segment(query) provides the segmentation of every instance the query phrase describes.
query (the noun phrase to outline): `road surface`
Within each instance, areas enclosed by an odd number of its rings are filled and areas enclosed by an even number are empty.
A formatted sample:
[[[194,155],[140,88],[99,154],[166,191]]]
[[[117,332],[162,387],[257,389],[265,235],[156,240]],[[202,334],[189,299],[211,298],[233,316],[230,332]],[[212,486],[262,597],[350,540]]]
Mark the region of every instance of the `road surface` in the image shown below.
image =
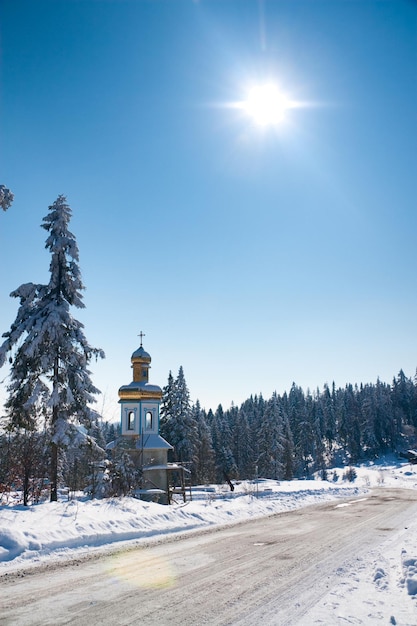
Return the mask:
[[[280,625],[303,624],[303,617],[334,584],[340,564],[352,560],[386,540],[389,535],[402,529],[417,514],[417,493],[411,490],[395,490],[386,488],[372,491],[368,496],[349,501],[350,506],[342,506],[341,500],[305,508],[221,529],[199,533],[151,546],[131,549],[58,566],[44,566],[0,577],[0,626],[24,626],[74,624],[81,626],[113,625],[170,626],[230,625],[243,626],[263,624]]]

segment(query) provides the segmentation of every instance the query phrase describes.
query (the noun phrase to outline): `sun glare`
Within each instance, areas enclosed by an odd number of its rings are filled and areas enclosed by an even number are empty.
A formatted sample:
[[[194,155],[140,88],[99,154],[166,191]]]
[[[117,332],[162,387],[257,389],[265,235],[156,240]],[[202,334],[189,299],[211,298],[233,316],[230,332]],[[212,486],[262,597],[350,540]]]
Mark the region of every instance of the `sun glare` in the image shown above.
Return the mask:
[[[276,85],[269,83],[264,85],[253,87],[249,92],[247,98],[242,104],[243,109],[253,120],[257,124],[261,126],[276,125],[282,123],[285,119],[287,110],[291,107],[291,101],[280,91]]]

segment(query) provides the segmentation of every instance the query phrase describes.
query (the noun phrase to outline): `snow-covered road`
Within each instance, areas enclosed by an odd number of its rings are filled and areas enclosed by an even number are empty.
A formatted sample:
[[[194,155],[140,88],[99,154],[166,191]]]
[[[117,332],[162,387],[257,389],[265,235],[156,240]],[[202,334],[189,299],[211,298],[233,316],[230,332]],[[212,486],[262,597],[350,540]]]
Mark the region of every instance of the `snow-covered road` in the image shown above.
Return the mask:
[[[417,491],[385,488],[374,490],[366,496],[316,505],[226,528],[196,534],[146,547],[140,547],[59,567],[48,565],[30,570],[23,576],[12,572],[2,583],[0,603],[0,624],[10,626],[76,624],[81,626],[95,624],[123,626],[129,624],[160,625],[231,624],[245,626],[259,624],[289,625],[382,623],[412,626],[417,623],[416,596],[407,592],[407,580],[415,581],[413,569],[417,555],[391,553],[401,535],[401,545],[407,545],[407,533],[416,533]],[[378,594],[382,586],[390,584],[403,594],[403,601],[390,604],[386,594],[383,606],[378,606]],[[374,572],[372,579],[359,581],[362,569],[367,574]]]

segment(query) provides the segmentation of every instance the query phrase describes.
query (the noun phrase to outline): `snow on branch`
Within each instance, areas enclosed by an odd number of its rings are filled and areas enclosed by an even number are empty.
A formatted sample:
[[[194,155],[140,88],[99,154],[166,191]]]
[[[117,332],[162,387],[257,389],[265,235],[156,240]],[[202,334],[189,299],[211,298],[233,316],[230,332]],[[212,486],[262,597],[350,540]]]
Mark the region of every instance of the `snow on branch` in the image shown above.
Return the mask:
[[[3,185],[0,185],[0,207],[5,211],[10,207],[14,199],[14,194],[7,188]]]

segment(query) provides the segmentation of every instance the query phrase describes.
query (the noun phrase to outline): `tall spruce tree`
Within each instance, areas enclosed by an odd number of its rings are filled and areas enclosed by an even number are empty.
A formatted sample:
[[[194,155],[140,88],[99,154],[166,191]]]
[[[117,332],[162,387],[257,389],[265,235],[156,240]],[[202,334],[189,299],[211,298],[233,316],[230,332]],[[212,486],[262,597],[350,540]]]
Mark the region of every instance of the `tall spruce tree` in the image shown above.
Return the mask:
[[[164,386],[162,390],[162,397],[160,413],[160,433],[162,437],[169,441],[170,431],[170,421],[173,415],[173,408],[175,385],[175,381],[171,371],[169,371],[167,385]]]
[[[292,480],[294,476],[294,445],[293,438],[289,422],[288,417],[284,411],[283,416],[283,425],[284,429],[283,432],[284,436],[283,441],[283,447],[284,445],[282,456],[283,476],[284,480]]]
[[[332,392],[331,393],[327,384],[324,385],[324,389],[319,399],[324,418],[324,432],[323,432],[326,442],[326,447],[331,454],[336,437],[336,419],[334,403],[335,391],[335,385],[333,381]]]
[[[174,380],[170,371],[167,385],[163,390],[161,413],[161,434],[174,448],[172,455],[174,461],[185,462],[195,462],[197,451],[197,424],[192,411],[190,401],[190,397],[182,366],[180,366],[177,378]]]
[[[309,475],[309,466],[312,459],[311,455],[312,451],[312,432],[305,395],[301,387],[297,386],[294,381],[291,387],[288,397],[288,414],[289,422],[293,438],[295,459],[298,466],[296,469],[306,477]]]
[[[406,377],[402,369],[401,369],[396,378],[394,377],[392,388],[392,393],[394,409],[401,414],[401,418],[404,423],[417,427],[417,397],[416,393],[417,385],[414,385],[412,380]],[[417,381],[417,372],[416,374],[416,383]]]
[[[283,426],[281,410],[279,399],[275,391],[270,400],[265,403],[265,410],[263,414],[261,426],[258,436],[258,457],[256,461],[259,476],[270,478],[280,478],[282,471],[281,460],[283,448]]]
[[[214,453],[210,428],[207,423],[205,412],[201,408],[198,399],[192,408],[192,415],[197,427],[196,463],[192,470],[192,477],[196,484],[204,483],[208,483],[214,480],[215,472],[215,468]]]
[[[5,340],[0,349],[0,367],[5,363],[7,355],[10,354],[11,369],[6,406],[10,426],[35,428],[37,415],[42,411],[47,422],[50,447],[50,501],[57,501],[59,451],[77,434],[75,424],[82,424],[88,428],[91,422],[92,410],[89,406],[99,392],[91,381],[88,366],[92,358],[104,358],[104,352],[89,345],[83,331],[83,324],[72,317],[69,307],[84,308],[82,293],[83,287],[78,262],[79,258],[77,245],[74,235],[67,229],[72,212],[61,194],[49,208],[49,212],[41,225],[49,234],[45,246],[51,252],[50,279],[48,285],[23,284],[10,295],[21,299],[16,319],[9,332],[3,334]]]
[[[238,471],[232,450],[233,444],[233,439],[230,421],[229,422],[230,415],[229,411],[224,412],[221,404],[217,407],[212,426],[212,436],[215,443],[215,457],[217,476],[217,482],[227,481],[231,478],[237,478]]]

